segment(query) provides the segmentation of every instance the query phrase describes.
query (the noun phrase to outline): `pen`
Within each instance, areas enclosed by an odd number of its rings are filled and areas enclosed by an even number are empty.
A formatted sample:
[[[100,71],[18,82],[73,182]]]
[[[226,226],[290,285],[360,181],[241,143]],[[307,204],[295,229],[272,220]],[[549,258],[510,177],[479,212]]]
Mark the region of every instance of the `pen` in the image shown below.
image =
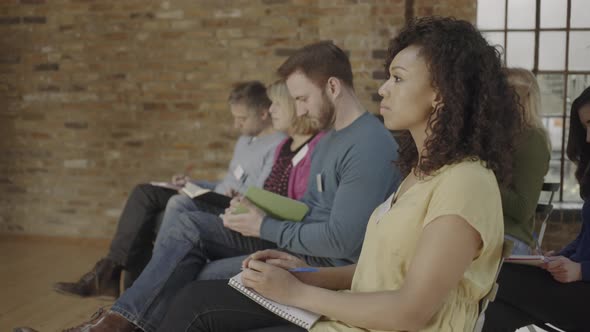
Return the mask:
[[[310,267],[301,267],[297,268],[293,268],[288,270],[290,272],[318,272],[319,270],[318,268]]]

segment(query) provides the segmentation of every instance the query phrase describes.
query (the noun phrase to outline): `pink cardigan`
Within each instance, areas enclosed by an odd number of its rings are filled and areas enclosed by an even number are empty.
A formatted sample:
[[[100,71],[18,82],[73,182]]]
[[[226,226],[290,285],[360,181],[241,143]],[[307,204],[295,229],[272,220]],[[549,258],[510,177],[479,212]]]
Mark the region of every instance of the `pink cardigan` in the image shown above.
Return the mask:
[[[307,143],[308,147],[308,151],[301,161],[294,167],[290,171],[288,186],[288,197],[298,200],[302,198],[307,188],[308,179],[310,170],[312,152],[319,141],[327,132],[320,132],[309,142]],[[277,159],[282,148],[289,138],[287,138],[278,145],[276,149],[273,164]]]

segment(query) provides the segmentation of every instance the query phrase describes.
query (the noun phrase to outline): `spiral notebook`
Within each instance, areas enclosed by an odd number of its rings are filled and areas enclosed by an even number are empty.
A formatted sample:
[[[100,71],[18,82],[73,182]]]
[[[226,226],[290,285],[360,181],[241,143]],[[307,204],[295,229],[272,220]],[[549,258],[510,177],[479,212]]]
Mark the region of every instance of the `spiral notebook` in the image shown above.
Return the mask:
[[[510,256],[504,260],[504,262],[509,263],[528,265],[535,266],[539,266],[550,261],[549,260],[548,258],[540,255],[512,255]]]
[[[321,317],[321,315],[299,308],[280,304],[264,297],[253,290],[244,286],[241,279],[241,273],[230,279],[228,284],[257,303],[273,313],[289,321],[306,329],[310,329],[315,322]]]

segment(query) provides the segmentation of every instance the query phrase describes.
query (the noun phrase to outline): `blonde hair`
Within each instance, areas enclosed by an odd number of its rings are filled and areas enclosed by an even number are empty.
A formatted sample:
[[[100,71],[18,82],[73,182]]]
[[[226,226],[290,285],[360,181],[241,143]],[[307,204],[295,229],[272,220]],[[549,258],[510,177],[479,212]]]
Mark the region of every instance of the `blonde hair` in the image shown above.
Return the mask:
[[[513,88],[519,97],[519,101],[522,106],[523,114],[522,113],[523,123],[523,127],[528,128],[537,128],[542,129],[550,148],[550,143],[547,131],[542,122],[540,114],[541,112],[541,94],[539,85],[535,76],[531,71],[521,68],[505,68],[505,72],[507,77],[508,82]]]
[[[531,71],[521,68],[506,68],[505,70],[509,84],[514,88],[519,97],[519,101],[523,108],[523,121],[525,127],[535,127],[544,128],[540,116],[541,108],[540,89],[535,76]]]
[[[311,120],[305,117],[298,117],[296,113],[296,108],[295,101],[291,96],[284,80],[279,80],[269,85],[267,89],[269,97],[273,103],[275,102],[279,104],[279,106],[286,109],[291,119],[290,134],[308,135],[316,134],[319,130],[313,126]]]

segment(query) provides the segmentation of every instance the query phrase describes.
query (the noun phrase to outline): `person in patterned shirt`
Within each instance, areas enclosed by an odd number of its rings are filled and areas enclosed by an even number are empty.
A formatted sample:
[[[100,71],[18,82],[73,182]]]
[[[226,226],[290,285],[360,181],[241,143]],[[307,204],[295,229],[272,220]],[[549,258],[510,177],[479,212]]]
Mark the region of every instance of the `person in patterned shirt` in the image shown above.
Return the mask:
[[[264,184],[264,189],[285,196],[295,199],[301,199],[307,187],[312,153],[314,148],[321,138],[325,135],[309,118],[296,116],[295,101],[290,95],[285,82],[280,80],[268,86],[268,93],[272,103],[269,109],[274,130],[286,132],[288,137],[279,144],[275,152],[275,157],[272,169]]]

